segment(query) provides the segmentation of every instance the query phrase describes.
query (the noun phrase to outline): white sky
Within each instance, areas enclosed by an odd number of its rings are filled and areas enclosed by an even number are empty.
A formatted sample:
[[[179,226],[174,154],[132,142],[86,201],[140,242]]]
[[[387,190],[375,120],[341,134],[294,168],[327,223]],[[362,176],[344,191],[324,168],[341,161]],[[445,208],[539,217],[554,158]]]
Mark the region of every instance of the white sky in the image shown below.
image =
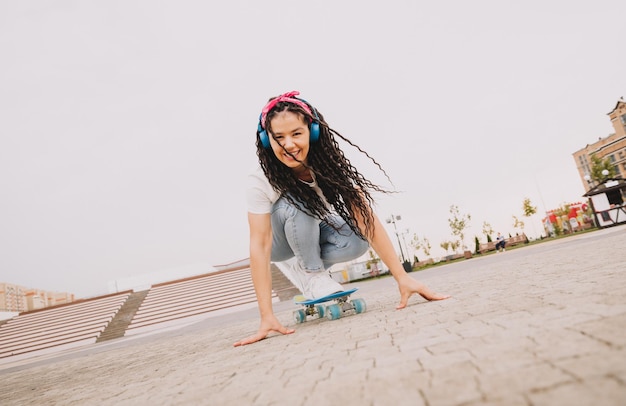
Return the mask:
[[[607,114],[626,93],[626,56],[624,44],[625,1],[450,1],[446,2],[327,0],[307,2],[289,0],[241,1],[46,1],[2,0],[0,12],[0,281],[49,290],[68,291],[83,297],[106,293],[109,280],[197,263],[222,264],[248,257],[247,223],[243,179],[256,162],[254,139],[259,112],[269,96],[296,89],[322,112],[330,125],[376,157],[402,193],[380,199],[377,211],[381,218],[400,213],[399,228],[429,239],[435,256],[444,254],[438,244],[450,238],[449,207],[454,204],[473,217],[466,242],[482,236],[482,221],[489,221],[496,231],[514,234],[512,215],[525,219],[529,236],[540,234],[539,215],[532,222],[522,217],[522,201],[527,196],[542,211],[582,199],[583,188],[571,153],[613,132]],[[351,148],[345,152],[373,180],[383,182],[384,178]]]

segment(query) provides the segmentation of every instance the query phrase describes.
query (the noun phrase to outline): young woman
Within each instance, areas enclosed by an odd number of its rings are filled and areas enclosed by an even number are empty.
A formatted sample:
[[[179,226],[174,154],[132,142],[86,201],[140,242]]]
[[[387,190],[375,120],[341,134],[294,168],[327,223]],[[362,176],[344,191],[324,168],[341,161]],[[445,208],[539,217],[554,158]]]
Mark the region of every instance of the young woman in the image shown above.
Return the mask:
[[[390,239],[371,207],[373,202],[371,192],[386,192],[358,172],[339,148],[335,135],[364,153],[386,175],[379,164],[364,151],[329,127],[320,113],[306,101],[296,97],[300,92],[293,91],[271,99],[262,110],[257,131],[257,153],[261,167],[250,175],[247,195],[250,236],[250,266],[261,318],[259,330],[253,335],[236,342],[234,346],[246,345],[263,339],[271,332],[290,334],[295,330],[285,328],[274,315],[271,301],[272,289],[270,261],[283,262],[280,268],[305,297],[312,299],[343,290],[342,286],[331,278],[327,270],[334,264],[358,258],[371,246],[389,269],[398,285],[400,296],[399,309],[405,308],[411,295],[416,293],[428,300],[441,300],[450,297],[435,293],[406,273],[396,254]]]

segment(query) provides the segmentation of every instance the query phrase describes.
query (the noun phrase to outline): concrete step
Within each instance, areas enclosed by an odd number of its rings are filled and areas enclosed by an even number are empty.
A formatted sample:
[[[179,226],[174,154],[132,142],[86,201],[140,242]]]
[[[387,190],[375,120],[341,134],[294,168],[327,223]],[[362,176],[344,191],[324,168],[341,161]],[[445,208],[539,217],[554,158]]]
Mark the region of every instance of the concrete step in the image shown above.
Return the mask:
[[[124,336],[127,329],[133,318],[149,292],[149,290],[144,290],[146,291],[133,292],[122,306],[115,316],[96,340],[96,342],[100,342],[122,337]]]
[[[281,302],[282,301],[292,300],[293,297],[301,293],[289,280],[280,270],[274,263],[271,264],[272,282],[272,287],[274,291],[278,296]]]

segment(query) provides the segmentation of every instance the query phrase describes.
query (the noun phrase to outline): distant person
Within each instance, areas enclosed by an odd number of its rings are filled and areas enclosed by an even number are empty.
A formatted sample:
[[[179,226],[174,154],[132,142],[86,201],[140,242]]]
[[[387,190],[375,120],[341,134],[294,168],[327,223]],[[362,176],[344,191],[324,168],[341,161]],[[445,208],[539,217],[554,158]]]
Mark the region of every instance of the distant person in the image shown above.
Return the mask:
[[[450,296],[435,293],[407,274],[399,260],[388,235],[372,208],[373,199],[370,192],[385,192],[382,188],[374,184],[357,171],[339,148],[336,136],[359,149],[386,174],[376,161],[350,141],[329,127],[322,115],[311,104],[297,97],[299,93],[294,91],[273,98],[265,105],[260,116],[256,136],[256,143],[260,166],[249,178],[247,198],[250,239],[250,267],[261,319],[257,333],[234,343],[236,347],[264,339],[271,331],[289,335],[295,330],[283,327],[273,313],[270,261],[288,262],[281,265],[282,270],[308,300],[345,290],[329,276],[328,270],[332,265],[358,258],[365,253],[370,245],[390,270],[398,286],[400,299],[397,309],[405,308],[411,295],[417,293],[427,300],[442,300]]]
[[[499,231],[498,234],[496,238],[496,242],[495,247],[497,252],[500,252],[500,248],[501,249],[503,253],[505,250],[505,244],[506,244],[504,236],[503,237]]]

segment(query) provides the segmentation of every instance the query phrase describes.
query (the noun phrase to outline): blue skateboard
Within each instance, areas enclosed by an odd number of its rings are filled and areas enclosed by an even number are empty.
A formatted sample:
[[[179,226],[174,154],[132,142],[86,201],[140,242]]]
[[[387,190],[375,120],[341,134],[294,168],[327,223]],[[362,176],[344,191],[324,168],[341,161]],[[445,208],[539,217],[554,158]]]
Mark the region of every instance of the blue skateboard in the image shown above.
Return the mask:
[[[340,318],[343,313],[354,310],[356,314],[362,313],[366,311],[366,304],[364,300],[359,298],[351,300],[349,299],[350,295],[358,290],[357,288],[335,293],[317,299],[307,300],[303,295],[296,295],[293,302],[304,307],[293,312],[293,316],[296,323],[304,323],[308,316],[317,316],[317,318],[322,318],[326,316],[329,320],[335,320]],[[335,303],[327,305],[322,304],[331,301],[335,301]]]

